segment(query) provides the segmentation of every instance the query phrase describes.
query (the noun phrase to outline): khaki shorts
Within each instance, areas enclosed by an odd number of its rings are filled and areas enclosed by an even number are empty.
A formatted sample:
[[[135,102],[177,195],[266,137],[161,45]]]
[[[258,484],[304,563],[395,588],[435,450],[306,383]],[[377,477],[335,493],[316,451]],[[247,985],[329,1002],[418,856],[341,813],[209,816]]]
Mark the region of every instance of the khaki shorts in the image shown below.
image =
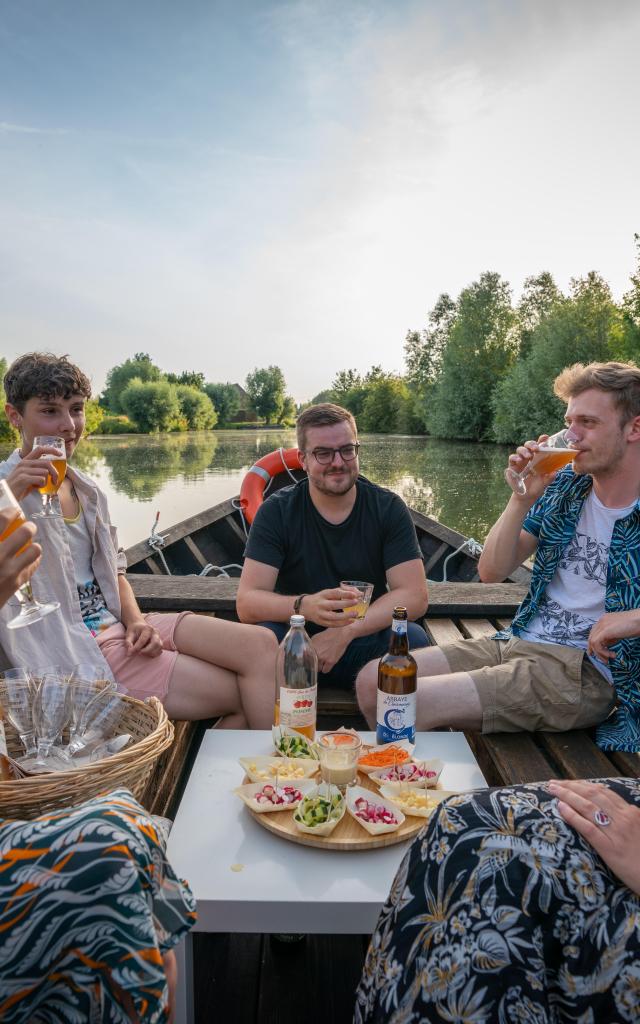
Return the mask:
[[[470,674],[477,689],[483,711],[482,732],[561,731],[595,726],[606,719],[615,705],[615,690],[584,654],[583,650],[563,645],[535,643],[513,637],[507,641],[491,639],[464,640],[443,645],[440,649],[446,658],[452,672],[466,672]]]

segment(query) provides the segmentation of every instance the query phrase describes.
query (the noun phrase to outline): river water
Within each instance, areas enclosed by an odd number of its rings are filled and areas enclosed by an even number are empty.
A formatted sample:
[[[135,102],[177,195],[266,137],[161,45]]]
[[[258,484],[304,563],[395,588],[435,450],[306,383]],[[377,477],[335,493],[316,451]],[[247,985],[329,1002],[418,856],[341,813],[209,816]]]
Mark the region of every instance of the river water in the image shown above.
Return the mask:
[[[107,493],[113,522],[118,528],[120,542],[126,547],[148,536],[156,511],[161,511],[160,528],[165,528],[238,493],[245,471],[261,456],[279,446],[294,447],[294,431],[256,430],[90,438],[79,445],[73,462],[90,474]],[[508,452],[505,447],[436,440],[431,438],[361,434],[360,470],[368,478],[395,491],[412,507],[482,542],[507,500],[508,490],[502,476]],[[10,449],[0,446],[0,459],[5,458]]]

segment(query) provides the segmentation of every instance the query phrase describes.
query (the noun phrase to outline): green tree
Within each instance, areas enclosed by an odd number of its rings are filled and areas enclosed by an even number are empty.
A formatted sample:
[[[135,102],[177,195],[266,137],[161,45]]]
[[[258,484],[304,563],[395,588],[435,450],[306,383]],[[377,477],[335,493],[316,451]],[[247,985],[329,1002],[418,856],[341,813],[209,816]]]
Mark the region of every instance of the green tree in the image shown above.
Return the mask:
[[[417,430],[425,430],[427,425],[427,410],[430,404],[431,394],[438,378],[442,362],[443,355],[456,314],[457,309],[456,304],[447,293],[441,294],[429,315],[427,328],[421,332],[414,330],[407,333],[404,350],[407,373],[407,381],[411,394],[412,414]]]
[[[259,416],[264,417],[267,423],[274,423],[279,422],[284,406],[286,385],[284,375],[279,367],[273,365],[266,368],[256,369],[246,377],[246,389],[251,399],[254,408]]]
[[[190,430],[204,430],[213,428],[217,422],[218,416],[208,395],[195,387],[183,384],[179,384],[175,387],[182,414],[186,420]]]
[[[374,380],[368,387],[359,424],[362,431],[377,433],[398,433],[407,431],[411,417],[411,394],[405,381],[400,377],[384,376]]]
[[[355,369],[348,369],[338,372],[331,385],[332,401],[349,410],[357,420],[362,412],[367,391],[365,382]]]
[[[85,406],[86,423],[85,434],[89,435],[99,431],[100,425],[104,417],[105,413],[104,409],[100,406],[97,399],[90,399]]]
[[[200,391],[204,391],[205,379],[204,373],[193,371],[184,371],[178,375],[171,373],[167,373],[164,378],[170,383],[178,385],[183,385],[193,387]]]
[[[517,345],[516,318],[511,302],[509,285],[496,273],[484,272],[478,281],[463,290],[458,298],[443,352],[440,372],[432,393],[426,418],[428,428],[435,436],[473,440],[479,440],[489,435],[492,418],[491,395],[497,383],[505,374],[515,358]]]
[[[122,396],[129,382],[136,378],[142,382],[158,382],[164,377],[160,368],[153,363],[150,356],[146,353],[136,353],[133,357],[113,367],[107,375],[105,390],[101,397],[101,404],[113,413],[121,413],[125,411],[122,401]]]
[[[492,401],[494,411],[492,433],[495,440],[503,442],[519,442],[560,428],[564,414],[564,404],[553,395],[553,381],[563,368],[576,362],[606,361],[612,357],[611,341],[619,336],[620,314],[612,300],[609,287],[598,274],[592,272],[587,277],[571,281],[570,297],[555,301],[551,310],[534,329],[527,355],[516,362],[495,389]]]
[[[210,399],[218,416],[218,425],[229,423],[239,408],[240,403],[238,389],[231,383],[206,383],[203,389]]]
[[[296,415],[296,404],[294,398],[288,394],[285,398],[282,410],[280,416],[280,423],[288,425],[292,425],[295,423]]]
[[[4,409],[6,398],[2,384],[7,368],[7,362],[4,357],[0,357],[0,443],[3,442],[13,443],[17,441],[18,437],[18,433],[9,422],[6,416]]]
[[[182,415],[176,387],[166,381],[146,382],[134,377],[128,384],[121,396],[121,404],[126,415],[133,420],[141,431],[151,433],[161,431],[168,431],[181,428],[186,429],[186,421]]]
[[[640,364],[640,234],[634,234],[637,253],[637,261],[636,272],[631,277],[631,288],[623,297],[621,308],[622,317],[620,338],[612,345],[613,358],[625,361],[631,360]]]
[[[524,281],[523,293],[517,308],[518,325],[520,333],[518,348],[518,354],[520,358],[525,357],[530,350],[533,337],[535,330],[545,317],[549,315],[557,304],[564,297],[556,285],[552,276],[549,272],[543,272],[538,275],[529,277]]]

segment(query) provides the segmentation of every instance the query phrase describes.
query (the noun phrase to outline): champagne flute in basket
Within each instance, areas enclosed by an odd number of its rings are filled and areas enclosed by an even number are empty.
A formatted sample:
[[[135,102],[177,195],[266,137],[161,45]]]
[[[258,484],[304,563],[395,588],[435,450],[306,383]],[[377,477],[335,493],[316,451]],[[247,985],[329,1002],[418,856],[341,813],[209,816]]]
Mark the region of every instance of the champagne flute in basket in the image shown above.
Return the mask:
[[[70,674],[71,706],[69,740],[71,744],[78,734],[81,718],[89,704],[100,694],[107,692],[114,694],[117,689],[116,683],[112,680],[107,679],[104,670],[93,664],[76,664]]]
[[[67,751],[72,757],[89,747],[113,736],[118,726],[125,709],[125,703],[123,697],[113,688],[105,687],[87,704],[80,716],[74,738],[69,744]]]
[[[65,476],[67,467],[65,442],[63,438],[54,436],[39,436],[34,438],[34,447],[46,447],[55,451],[40,455],[40,460],[48,460],[56,471],[57,476],[55,480],[49,472],[45,484],[38,489],[42,495],[43,505],[42,511],[34,513],[34,518],[43,518],[60,517],[63,513],[54,508],[53,499],[57,494]]]
[[[55,601],[42,604],[35,599],[30,580],[20,586],[15,595],[21,606],[20,613],[6,624],[8,628],[13,629],[33,624],[60,607],[59,603]],[[13,512],[14,516],[10,523],[0,535],[0,542],[4,541],[13,532],[26,521],[23,511],[5,480],[0,480],[0,511]]]
[[[504,474],[506,481],[515,493],[523,496],[527,494],[526,480],[531,474],[543,475],[555,472],[572,462],[577,452],[573,446],[577,439],[569,427],[549,436],[546,441],[540,443],[528,465],[519,473],[510,467],[506,469]]]
[[[71,702],[70,697],[71,693],[67,678],[55,672],[49,672],[44,674],[36,692],[33,705],[33,720],[37,737],[37,757],[33,764],[34,767],[47,770],[54,770],[60,758],[69,759],[63,750],[56,748],[54,757],[52,756],[54,744],[69,722]]]
[[[20,668],[6,669],[0,676],[0,703],[3,707],[6,717],[16,730],[25,751],[25,756],[30,757],[36,754],[37,749],[32,712],[32,704],[33,696],[31,675],[27,670]]]

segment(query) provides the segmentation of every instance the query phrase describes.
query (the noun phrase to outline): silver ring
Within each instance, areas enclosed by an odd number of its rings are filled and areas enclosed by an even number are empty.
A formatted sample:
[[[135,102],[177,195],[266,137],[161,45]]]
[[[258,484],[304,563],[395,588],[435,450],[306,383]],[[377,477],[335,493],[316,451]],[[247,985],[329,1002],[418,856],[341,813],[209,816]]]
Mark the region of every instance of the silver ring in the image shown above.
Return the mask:
[[[611,818],[601,809],[599,808],[595,810],[593,817],[596,824],[601,827],[608,827],[611,823]]]

